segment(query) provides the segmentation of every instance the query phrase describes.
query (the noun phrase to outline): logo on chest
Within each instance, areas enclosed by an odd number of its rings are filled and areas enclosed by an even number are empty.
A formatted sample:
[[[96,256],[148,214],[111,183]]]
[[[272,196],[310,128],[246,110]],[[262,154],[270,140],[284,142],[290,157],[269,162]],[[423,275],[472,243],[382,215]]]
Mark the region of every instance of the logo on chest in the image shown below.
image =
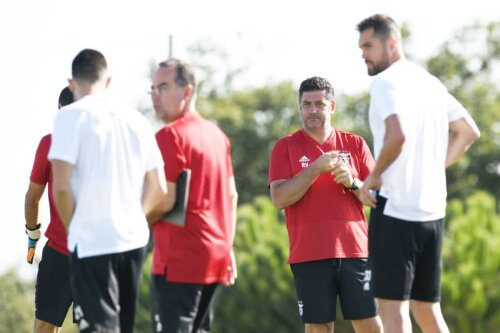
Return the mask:
[[[302,168],[304,168],[308,167],[310,159],[307,156],[303,155],[299,160],[299,162]]]
[[[344,165],[345,165],[349,164],[351,155],[349,151],[341,150],[340,152],[339,150],[338,156]]]

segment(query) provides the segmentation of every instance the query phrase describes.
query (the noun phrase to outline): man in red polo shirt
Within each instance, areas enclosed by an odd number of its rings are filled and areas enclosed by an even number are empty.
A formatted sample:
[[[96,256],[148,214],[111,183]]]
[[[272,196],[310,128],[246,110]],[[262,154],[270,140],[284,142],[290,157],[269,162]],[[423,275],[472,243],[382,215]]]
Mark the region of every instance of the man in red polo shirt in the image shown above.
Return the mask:
[[[368,247],[367,226],[361,203],[358,198],[362,181],[369,173],[375,162],[366,143],[361,137],[331,127],[331,118],[336,106],[333,87],[325,78],[313,77],[302,82],[299,91],[300,109],[303,121],[303,129],[284,137],[275,144],[270,160],[269,181],[272,200],[277,209],[285,209],[286,221],[290,243],[289,261],[294,277],[298,300],[299,313],[305,325],[306,333],[333,332],[336,310],[337,296],[339,297],[344,319],[351,320],[356,332],[381,332],[381,324],[376,312],[375,302],[370,287],[370,272],[367,267]]]
[[[25,198],[25,210],[26,232],[28,236],[28,254],[27,261],[31,264],[34,258],[36,244],[41,235],[40,229],[41,225],[38,221],[38,209],[40,200],[48,183],[48,196],[50,212],[50,220],[45,234],[47,238],[37,276],[35,298],[36,307],[34,332],[59,332],[72,301],[69,276],[69,253],[67,245],[67,235],[54,203],[52,188],[52,178],[51,165],[47,158],[51,142],[51,133],[41,139],[36,152],[31,174],[29,186]],[[74,102],[74,96],[66,86],[61,92],[59,98],[59,108]]]
[[[156,133],[158,144],[163,156],[168,189],[167,202],[162,204],[161,211],[169,211],[173,206],[176,199],[176,182],[183,169],[191,169],[191,176],[185,226],[180,226],[165,222],[153,223],[154,241],[152,275],[153,323],[155,332],[209,332],[221,283],[227,285],[233,284],[236,277],[236,267],[232,250],[235,228],[237,195],[234,180],[229,139],[216,125],[200,116],[195,110],[196,84],[194,73],[190,65],[178,59],[171,59],[160,63],[154,74],[151,95],[156,115],[167,124]],[[149,221],[157,221],[160,216],[153,214],[147,217]]]

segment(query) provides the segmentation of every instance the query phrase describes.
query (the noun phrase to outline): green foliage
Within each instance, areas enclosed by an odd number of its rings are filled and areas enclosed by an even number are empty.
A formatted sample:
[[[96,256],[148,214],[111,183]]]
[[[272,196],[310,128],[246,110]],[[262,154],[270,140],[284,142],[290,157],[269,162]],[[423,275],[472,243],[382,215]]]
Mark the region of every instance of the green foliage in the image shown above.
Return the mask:
[[[250,202],[255,196],[267,194],[267,180],[269,156],[275,141],[281,137],[301,127],[300,114],[298,108],[297,93],[290,82],[284,82],[273,86],[266,86],[245,92],[235,92],[223,97],[200,98],[198,107],[205,116],[216,121],[229,137],[232,145],[232,156],[240,202],[245,203]]]
[[[498,68],[500,57],[500,22],[496,22],[485,25],[477,24],[463,28],[452,38],[443,45],[437,54],[428,60],[427,64],[429,71],[441,79],[455,97],[468,109],[481,131],[481,139],[471,147],[470,151],[448,170],[448,190],[450,198],[460,197],[464,198],[470,195],[475,188],[481,188],[491,193],[496,197],[500,198],[500,92],[496,83],[498,79]]]
[[[34,322],[34,288],[33,284],[21,280],[17,273],[13,271],[9,271],[0,276],[0,333],[9,333],[14,332],[27,333],[32,331]]]
[[[235,243],[235,247],[238,269],[238,278],[235,285],[222,293],[215,321],[216,327],[215,331],[220,333],[227,332],[267,332],[271,333],[300,332],[304,329],[299,318],[293,284],[293,278],[287,263],[288,253],[288,240],[285,226],[282,219],[268,198],[262,196],[255,199],[252,204],[242,205],[238,210],[238,222]]]
[[[480,191],[475,193],[464,202],[457,199],[451,201],[448,207],[447,232],[444,240],[443,253],[442,301],[444,314],[451,332],[473,333],[486,332],[496,332],[500,326],[500,285],[498,281],[498,273],[500,269],[500,217],[497,213],[496,201],[490,194]]]

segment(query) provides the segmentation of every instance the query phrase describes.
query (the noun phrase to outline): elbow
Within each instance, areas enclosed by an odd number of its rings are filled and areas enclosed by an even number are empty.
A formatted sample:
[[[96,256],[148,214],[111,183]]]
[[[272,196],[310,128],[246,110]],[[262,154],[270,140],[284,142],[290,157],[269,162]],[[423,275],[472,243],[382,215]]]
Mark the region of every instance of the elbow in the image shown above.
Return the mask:
[[[271,198],[272,202],[276,209],[281,210],[286,208],[287,207],[284,201],[280,199],[275,196],[271,196]]]

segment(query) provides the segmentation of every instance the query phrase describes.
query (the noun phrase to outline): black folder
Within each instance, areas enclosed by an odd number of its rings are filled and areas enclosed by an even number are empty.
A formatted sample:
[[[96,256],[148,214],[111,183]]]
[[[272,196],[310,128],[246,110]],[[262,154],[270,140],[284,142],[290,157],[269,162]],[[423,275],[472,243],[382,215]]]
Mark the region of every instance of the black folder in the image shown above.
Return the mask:
[[[184,226],[186,218],[186,210],[188,201],[190,184],[191,174],[191,169],[184,169],[179,176],[176,182],[176,200],[172,209],[163,216],[163,221],[174,224],[180,226]]]

